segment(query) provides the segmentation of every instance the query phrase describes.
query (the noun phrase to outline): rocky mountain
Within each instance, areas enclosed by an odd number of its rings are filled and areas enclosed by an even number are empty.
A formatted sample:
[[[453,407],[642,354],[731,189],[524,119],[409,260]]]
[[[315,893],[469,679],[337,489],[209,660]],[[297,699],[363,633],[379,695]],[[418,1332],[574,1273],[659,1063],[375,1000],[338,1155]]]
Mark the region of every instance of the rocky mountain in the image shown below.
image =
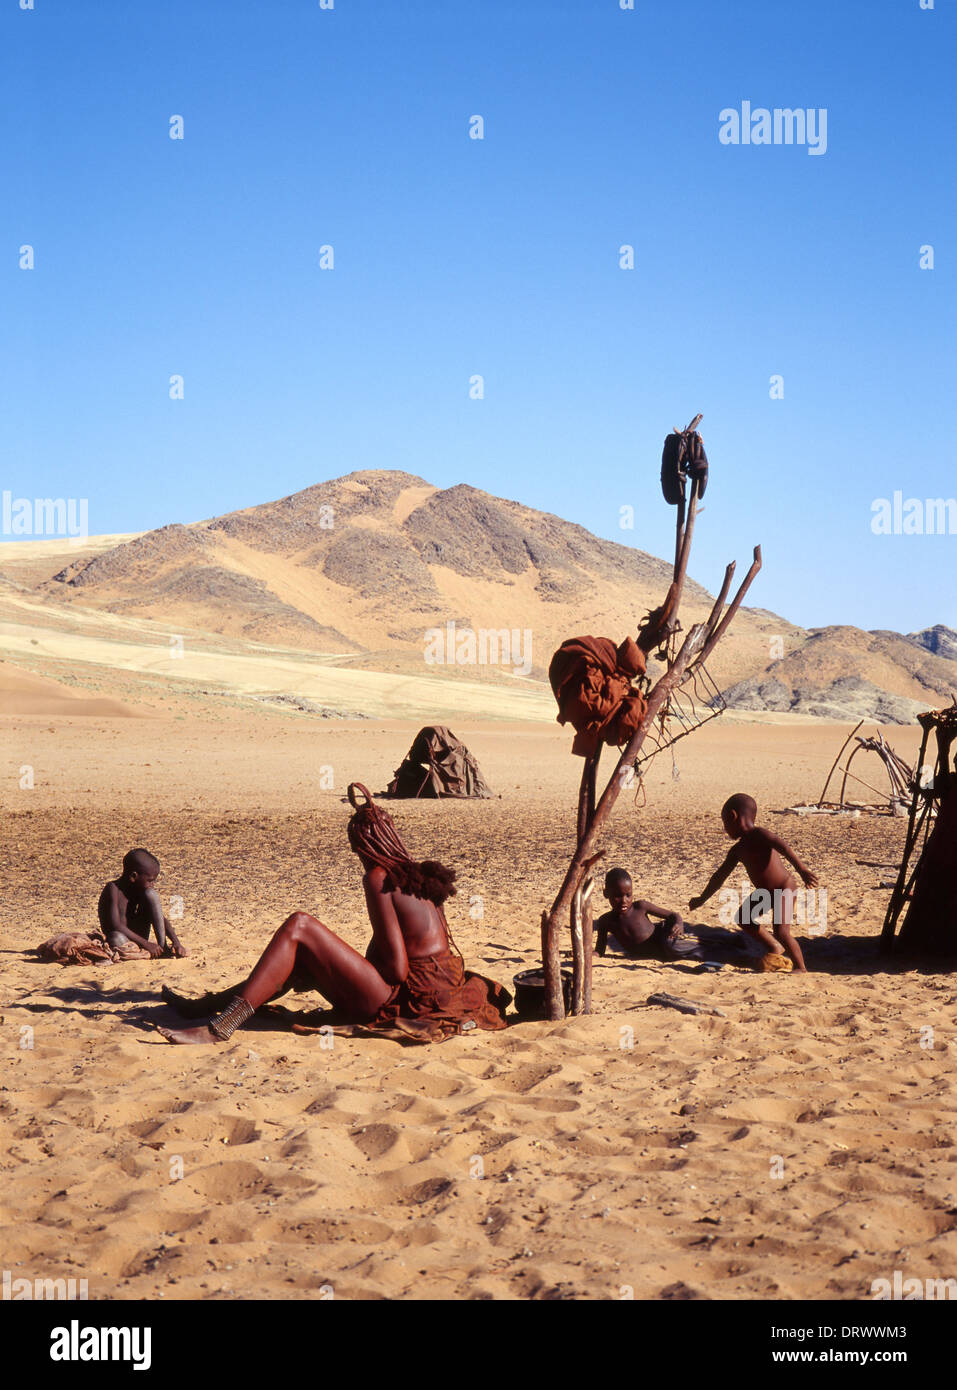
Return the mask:
[[[936,639],[936,646],[889,631],[866,632],[852,627],[838,626],[812,631],[791,653],[725,691],[725,699],[731,708],[760,710],[854,720],[863,718],[885,723],[911,723],[918,711],[949,703],[951,689],[957,689],[957,661],[946,655],[946,642]],[[948,628],[932,628],[926,632],[948,634]]]
[[[553,650],[564,638],[584,633],[623,637],[662,599],[670,579],[671,564],[645,551],[601,539],[575,524],[462,484],[441,490],[413,474],[376,470],[351,473],[287,497],[190,525],[170,525],[138,536],[90,538],[90,545],[42,571],[43,546],[24,547],[24,559],[7,567],[19,589],[54,603],[158,621],[174,632],[200,631],[270,646],[317,652],[368,670],[428,674],[429,632],[506,631],[521,638],[521,659],[460,666],[448,650],[442,674],[502,682],[520,675],[543,680]],[[957,631],[939,624],[910,635],[837,626],[806,631],[766,609],[746,608],[711,659],[711,672],[732,708],[842,719],[910,722],[918,710],[947,703],[957,686]],[[684,628],[708,613],[712,596],[689,578],[682,613]],[[733,548],[744,561],[754,537],[741,537]]]
[[[939,624],[920,632],[909,634],[910,639],[936,655],[952,660],[957,661],[957,631]]]
[[[304,647],[383,669],[424,669],[427,631],[454,623],[456,629],[531,632],[531,676],[543,679],[554,648],[566,637],[589,631],[624,638],[646,611],[660,603],[670,581],[671,565],[645,552],[597,538],[580,526],[463,484],[442,490],[411,474],[367,470],[324,483],[282,499],[195,524],[167,526],[66,566],[38,587],[50,598],[275,645]],[[714,672],[722,683],[753,671],[769,651],[772,637],[781,636],[792,646],[803,632],[773,614],[746,610],[718,654]],[[708,612],[712,596],[689,579],[683,616],[686,625]],[[510,670],[501,662],[495,669],[467,672],[499,679]]]

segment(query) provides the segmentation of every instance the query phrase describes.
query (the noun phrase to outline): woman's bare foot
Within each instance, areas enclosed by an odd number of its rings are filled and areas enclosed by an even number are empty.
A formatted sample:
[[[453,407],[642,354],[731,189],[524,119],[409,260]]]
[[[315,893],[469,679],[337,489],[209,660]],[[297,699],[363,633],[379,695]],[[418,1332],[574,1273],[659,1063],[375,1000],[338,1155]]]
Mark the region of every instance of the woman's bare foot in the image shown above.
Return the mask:
[[[218,992],[209,992],[198,998],[189,998],[176,992],[164,984],[161,988],[161,994],[164,1001],[183,1017],[207,1019],[226,1008],[241,986]]]
[[[223,1041],[206,1025],[182,1029],[170,1029],[158,1026],[158,1030],[167,1041],[174,1044],[189,1045],[215,1044]]]

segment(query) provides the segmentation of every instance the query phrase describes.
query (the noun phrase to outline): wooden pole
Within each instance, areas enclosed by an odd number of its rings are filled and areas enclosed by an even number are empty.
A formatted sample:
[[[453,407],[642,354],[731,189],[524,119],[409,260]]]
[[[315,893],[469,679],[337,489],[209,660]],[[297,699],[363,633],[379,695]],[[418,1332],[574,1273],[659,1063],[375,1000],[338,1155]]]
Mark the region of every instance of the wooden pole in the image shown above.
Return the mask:
[[[753,561],[745,578],[717,627],[712,630],[709,623],[709,631],[703,648],[696,658],[694,664],[701,664],[709,655],[728,629],[754,579],[762,566],[761,546],[755,546],[753,553]]]
[[[595,806],[597,770],[601,754],[600,744],[595,752],[585,758],[579,792],[577,827],[577,841],[579,842],[584,834]]]
[[[712,621],[692,627],[674,660],[650,692],[643,719],[623,752],[579,842],[551,911],[543,911],[541,927],[547,1013],[550,1019],[557,1020],[565,1016],[561,987],[558,935],[561,921],[582,881],[588,858],[594,854],[597,838],[617,799],[626,771],[633,763],[656,716],[691,667],[705,658],[726,630],[761,566],[761,547],[755,547],[753,564],[723,618],[714,626]],[[697,495],[696,479],[692,488],[684,548],[676,577],[678,592],[675,607],[677,611],[688,559],[687,546],[694,523]]]
[[[590,908],[586,928],[583,893],[580,888],[573,900],[571,911],[572,959],[573,967],[572,1012],[576,1014],[590,1012],[593,945]],[[597,771],[601,753],[600,743],[594,752],[585,759],[580,786],[576,844],[581,842],[595,809]]]
[[[865,746],[859,739],[857,748],[853,750],[848,759],[847,765],[845,766],[840,795],[839,808],[843,810],[845,802],[846,785],[849,773],[849,768],[854,756]]]
[[[570,918],[572,945],[573,975],[571,1010],[572,1015],[579,1015],[583,1013],[584,981],[584,958],[585,952],[590,943],[585,943],[583,933],[582,908],[582,889],[580,885],[576,890],[572,899],[570,911]]]
[[[929,725],[924,725],[914,782],[914,788],[900,869],[889,903],[880,939],[880,948],[883,954],[892,949],[899,915],[906,897],[908,864],[922,825],[929,812],[931,801],[931,793],[924,794],[921,784],[921,776],[930,730]],[[923,813],[918,822],[918,805],[924,800]]]
[[[581,891],[582,907],[582,928],[584,943],[584,959],[582,1013],[591,1014],[592,996],[593,934],[593,901],[594,879],[589,875],[583,882]]]
[[[823,804],[830,781],[846,748],[865,721],[862,719],[855,727],[846,739],[833,763],[826,780],[817,804],[819,807]]]
[[[543,913],[542,930],[545,947],[543,960],[548,1018],[559,1019],[565,1015],[561,989],[558,925],[569,908],[583,876],[585,861],[594,850],[598,832],[607,818],[620,790],[623,772],[633,762],[655,715],[683,674],[688,662],[703,642],[705,634],[704,624],[692,628],[674,663],[659,680],[650,695],[644,718],[621,756],[572,859],[561,888],[550,912]]]
[[[693,479],[688,507],[687,519],[684,525],[681,543],[676,559],[673,582],[677,590],[674,605],[674,612],[676,616],[680,602],[687,570],[697,511],[698,493],[698,479]]]
[[[682,546],[686,513],[686,500],[683,488],[682,494],[679,502],[676,523],[676,535],[675,548],[674,571],[676,573],[678,567]]]
[[[708,619],[709,630],[717,622],[724,606],[736,568],[736,562],[731,561],[727,566],[721,589],[716,599]]]

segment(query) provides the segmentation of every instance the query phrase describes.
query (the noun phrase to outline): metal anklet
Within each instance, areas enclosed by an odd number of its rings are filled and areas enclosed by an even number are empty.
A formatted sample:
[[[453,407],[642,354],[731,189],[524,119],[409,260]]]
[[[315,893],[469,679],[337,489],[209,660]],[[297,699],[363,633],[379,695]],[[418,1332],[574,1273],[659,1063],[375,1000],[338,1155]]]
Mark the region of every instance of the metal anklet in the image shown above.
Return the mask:
[[[211,1031],[221,1040],[228,1040],[236,1029],[242,1025],[256,1012],[243,996],[235,996],[225,1010],[216,1017],[210,1020],[208,1025]]]

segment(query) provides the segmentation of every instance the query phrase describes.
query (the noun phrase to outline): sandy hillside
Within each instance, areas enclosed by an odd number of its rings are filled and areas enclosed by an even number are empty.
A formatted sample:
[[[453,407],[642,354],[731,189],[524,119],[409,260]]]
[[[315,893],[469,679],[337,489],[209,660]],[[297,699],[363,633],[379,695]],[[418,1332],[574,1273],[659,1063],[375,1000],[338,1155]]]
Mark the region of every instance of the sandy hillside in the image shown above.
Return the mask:
[[[339,1038],[329,1051],[264,1017],[220,1049],[175,1049],[160,1042],[152,1024],[174,1021],[156,993],[163,980],[191,992],[240,977],[286,912],[306,906],[360,947],[367,937],[356,863],[345,847],[343,788],[355,776],[381,787],[416,729],[410,722],[320,720],[275,708],[197,702],[172,689],[162,698],[120,672],[108,698],[142,697],[147,718],[4,715],[3,1087],[0,1096],[5,1264],[16,1274],[87,1278],[91,1298],[387,1297],[524,1298],[868,1298],[873,1278],[952,1275],[957,1255],[954,1165],[953,984],[948,975],[890,972],[873,952],[903,828],[889,817],[803,820],[780,811],[816,795],[846,726],[716,723],[678,749],[678,781],[666,756],[649,775],[646,808],[620,800],[607,842],[609,861],[629,865],[652,900],[683,905],[727,847],[715,813],[730,790],[753,790],[767,823],[792,840],[829,889],[828,936],[805,940],[811,975],[775,978],[729,967],[716,977],[610,958],[596,965],[596,1014],[559,1023],[527,1023],[425,1049]],[[470,743],[498,796],[492,803],[405,803],[394,812],[409,845],[458,866],[460,886],[449,920],[470,965],[505,981],[536,958],[538,914],[555,893],[570,848],[577,765],[558,726],[460,719],[452,727]],[[182,898],[187,961],[73,969],[42,965],[22,952],[54,930],[90,923],[99,889],[132,843],[147,843],[163,860],[162,892]],[[660,987],[719,1006],[723,1016],[685,1016],[644,1005]],[[37,766],[36,788],[19,791],[15,771],[25,761]],[[913,757],[913,730],[897,730],[894,746]],[[289,996],[290,1009],[312,1007],[315,996]]]
[[[170,525],[138,536],[71,542],[14,543],[0,547],[0,571],[54,611],[92,610],[255,643],[344,656],[365,668],[416,674],[422,668],[425,631],[452,622],[459,628],[522,633],[521,665],[541,681],[555,646],[578,632],[606,633],[619,641],[665,596],[672,566],[641,546],[668,551],[673,544],[673,512],[660,500],[623,545],[600,539],[576,524],[463,484],[442,490],[411,474],[373,469],[325,482],[285,498],[189,525]],[[776,638],[789,650],[806,634],[781,617],[756,609],[743,612],[715,655],[714,674],[723,685],[746,677],[765,666]],[[712,604],[708,589],[692,579],[686,586],[683,618],[687,625],[706,616]],[[502,681],[510,663],[495,662],[466,670],[453,665],[442,670],[445,677]],[[734,559],[750,564],[748,548]]]
[[[0,714],[8,716],[95,716],[112,717],[135,716],[140,712],[114,699],[100,698],[87,698],[59,682],[19,670],[8,663],[0,662]]]

